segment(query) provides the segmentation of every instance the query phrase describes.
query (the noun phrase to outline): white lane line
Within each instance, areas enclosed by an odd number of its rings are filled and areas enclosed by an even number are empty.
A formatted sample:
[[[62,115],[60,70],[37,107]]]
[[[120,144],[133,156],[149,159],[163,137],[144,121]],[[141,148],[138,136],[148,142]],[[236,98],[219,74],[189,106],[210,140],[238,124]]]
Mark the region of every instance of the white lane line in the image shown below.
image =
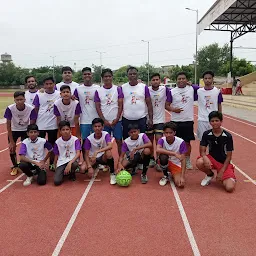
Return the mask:
[[[0,154],[1,153],[8,150],[10,148],[8,147],[2,150],[0,150]],[[16,145],[20,144],[22,142],[18,142]]]
[[[52,252],[52,256],[58,256],[66,240],[73,225],[86,198],[87,197],[92,186],[98,173],[98,170],[97,170],[93,178],[92,177],[84,192],[79,202],[76,207],[76,208],[71,217],[62,235],[57,244],[53,253]]]
[[[170,183],[171,185],[172,190],[174,194],[175,199],[180,213],[184,226],[189,240],[193,253],[194,256],[199,256],[201,255],[198,247],[194,236],[191,228],[187,217],[183,206],[176,188],[172,180]]]
[[[22,174],[18,176],[18,177],[11,181],[11,182],[1,189],[0,188],[0,193],[1,193],[6,190],[6,189],[12,185],[17,181],[20,180],[18,179],[24,176],[24,173],[22,173]]]
[[[256,185],[256,181],[254,180],[244,172],[237,166],[233,163],[232,163],[235,167],[237,171],[241,173],[243,176],[247,178],[247,180],[248,180],[255,185]]]
[[[0,135],[3,135],[9,133],[7,131],[5,132],[0,133]]]
[[[230,118],[228,119],[234,120],[241,123],[245,124],[249,126],[255,127],[256,129],[256,126],[246,122],[239,120],[235,118],[230,117],[226,115],[223,116],[226,118]]]

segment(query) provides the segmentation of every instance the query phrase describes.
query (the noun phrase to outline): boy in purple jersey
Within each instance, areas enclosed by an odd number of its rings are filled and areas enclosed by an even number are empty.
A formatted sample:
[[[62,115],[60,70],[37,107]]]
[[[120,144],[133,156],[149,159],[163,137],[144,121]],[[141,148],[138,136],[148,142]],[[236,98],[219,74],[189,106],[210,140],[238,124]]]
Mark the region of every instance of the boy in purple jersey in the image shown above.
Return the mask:
[[[61,137],[56,140],[53,151],[55,155],[54,164],[55,168],[54,179],[54,184],[57,186],[61,185],[63,181],[64,175],[69,175],[69,179],[75,181],[76,177],[75,172],[78,167],[78,161],[80,156],[81,148],[81,144],[79,139],[71,134],[70,122],[66,121],[61,121],[59,124],[59,128]]]
[[[25,173],[27,177],[23,184],[25,186],[31,185],[34,175],[37,175],[37,181],[38,185],[45,185],[47,180],[46,169],[46,162],[49,157],[52,150],[52,146],[46,139],[39,137],[39,132],[37,124],[32,124],[28,126],[27,131],[28,138],[23,141],[21,145],[19,154],[20,156],[20,161],[19,168]],[[45,154],[45,149],[47,149],[49,153]]]
[[[27,136],[27,128],[29,124],[34,124],[37,117],[34,107],[26,103],[25,102],[25,92],[18,91],[14,93],[14,104],[9,105],[6,109],[4,116],[7,120],[7,126],[8,138],[10,157],[13,165],[12,170],[10,174],[13,176],[17,175],[19,170],[17,161],[16,150],[16,143],[19,138],[23,141]]]
[[[129,123],[128,130],[130,137],[124,140],[122,147],[122,152],[119,158],[118,166],[118,170],[133,168],[132,174],[135,174],[135,168],[138,164],[142,164],[143,168],[141,176],[141,183],[145,185],[148,181],[147,174],[148,167],[149,169],[150,156],[152,148],[152,144],[151,142],[145,133],[140,133],[139,127],[138,124],[130,124]]]
[[[95,93],[94,102],[95,100],[96,109],[99,116],[104,122],[104,130],[108,132],[109,134],[113,133],[113,137],[115,138],[118,148],[119,155],[121,154],[122,140],[122,128],[121,117],[123,109],[123,95],[121,87],[112,84],[113,80],[113,73],[111,69],[103,69],[101,76],[103,80],[104,85],[98,89]]]
[[[85,161],[82,168],[87,169],[89,176],[92,176],[97,165],[105,165],[109,166],[110,172],[110,184],[112,185],[116,184],[116,179],[114,167],[114,161],[111,150],[112,150],[112,144],[110,134],[103,130],[104,125],[104,121],[100,118],[96,118],[92,121],[92,125],[94,132],[85,139],[84,146],[85,153],[84,157]]]

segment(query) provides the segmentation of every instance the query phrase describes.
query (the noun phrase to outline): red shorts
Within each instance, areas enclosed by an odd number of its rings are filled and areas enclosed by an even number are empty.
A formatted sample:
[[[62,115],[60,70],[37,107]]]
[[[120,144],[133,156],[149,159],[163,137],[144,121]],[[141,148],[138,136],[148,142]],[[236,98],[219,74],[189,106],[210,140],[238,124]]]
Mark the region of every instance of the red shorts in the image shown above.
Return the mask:
[[[232,179],[236,180],[236,178],[234,172],[234,166],[231,164],[229,164],[223,174],[222,178],[223,182],[224,180],[232,178]],[[218,172],[220,171],[223,166],[223,164],[215,160],[212,156],[208,154],[207,156],[211,163],[212,167],[212,169],[214,169]],[[197,157],[200,158],[202,157]]]

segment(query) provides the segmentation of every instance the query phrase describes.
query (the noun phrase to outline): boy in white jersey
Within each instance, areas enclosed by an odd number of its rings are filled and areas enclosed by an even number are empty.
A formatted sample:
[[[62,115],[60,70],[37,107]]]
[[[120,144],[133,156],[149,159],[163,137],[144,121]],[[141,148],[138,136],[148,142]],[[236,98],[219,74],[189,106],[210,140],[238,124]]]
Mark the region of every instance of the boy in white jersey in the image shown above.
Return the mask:
[[[163,126],[165,122],[165,109],[169,107],[170,105],[170,95],[169,90],[167,87],[163,86],[160,85],[161,81],[160,74],[156,73],[151,76],[151,85],[149,88],[150,95],[152,103],[153,109],[153,126],[150,130],[148,127],[146,133],[153,145],[155,139],[155,144],[156,146],[158,141],[163,135]],[[152,150],[151,155],[151,159],[149,165],[150,167],[154,167],[156,163],[154,159],[154,150]]]
[[[119,155],[121,154],[122,140],[122,128],[121,117],[123,109],[123,95],[121,87],[112,84],[113,80],[113,73],[111,69],[103,69],[101,76],[103,80],[104,85],[95,92],[95,96],[94,100],[96,105],[96,109],[99,116],[104,122],[104,130],[108,132],[109,134],[113,133],[113,137],[114,137],[118,147],[118,151]]]
[[[56,83],[55,89],[59,91],[60,91],[61,86],[66,85],[68,85],[70,87],[71,91],[71,95],[73,95],[75,90],[79,85],[79,84],[73,81],[72,80],[73,70],[68,66],[64,66],[66,67],[62,67],[62,77],[63,81],[57,84]]]
[[[170,178],[169,173],[171,173],[173,177],[175,185],[180,188],[183,188],[185,184],[185,172],[186,168],[185,155],[187,151],[186,144],[183,139],[179,138],[180,137],[175,136],[177,125],[173,122],[169,122],[164,125],[163,131],[165,136],[158,140],[157,151],[159,155],[160,165],[162,169],[164,176],[159,182],[160,186],[165,186]]]
[[[19,91],[14,93],[14,101],[15,103],[10,105],[6,108],[4,116],[7,120],[7,126],[8,138],[10,157],[13,165],[12,170],[10,174],[13,176],[17,175],[19,170],[17,161],[16,150],[16,143],[19,138],[23,141],[27,136],[27,128],[29,124],[34,124],[37,117],[35,110],[33,106],[25,103],[25,92]]]
[[[35,124],[30,124],[27,129],[27,134],[28,138],[23,141],[21,145],[19,154],[20,156],[20,161],[19,168],[25,173],[27,177],[23,184],[25,186],[31,185],[34,175],[37,175],[37,181],[38,185],[45,185],[47,180],[46,169],[46,162],[49,157],[52,150],[52,146],[46,139],[38,137],[39,133],[38,126]],[[49,152],[46,154],[45,149]]]
[[[93,84],[92,83],[92,73],[91,68],[87,67],[84,67],[82,71],[84,82],[84,84],[76,88],[74,94],[76,98],[77,98],[79,102],[81,107],[82,113],[80,116],[80,128],[83,141],[84,140],[93,132],[92,127],[92,121],[93,119],[98,117],[98,115],[96,109],[94,99],[95,93],[100,87],[99,85]]]
[[[56,116],[54,114],[54,102],[60,98],[60,96],[59,92],[54,89],[54,85],[55,86],[53,77],[48,77],[43,80],[44,92],[36,95],[33,104],[38,114],[36,123],[38,126],[40,133],[39,131],[39,136],[43,138],[45,138],[46,134],[48,135],[48,140],[52,145],[53,146],[54,145],[57,138],[58,128],[56,120]],[[54,170],[53,167],[54,155],[52,152],[50,159],[50,170]]]
[[[138,124],[129,124],[128,129],[128,130],[130,137],[124,140],[122,147],[122,152],[119,158],[118,166],[118,170],[133,168],[132,174],[135,174],[135,168],[138,164],[142,164],[143,168],[141,176],[141,183],[145,185],[148,181],[147,175],[147,171],[149,167],[150,157],[152,148],[152,144],[151,142],[145,133],[140,133],[139,129]]]
[[[60,89],[60,92],[61,98],[55,101],[54,106],[54,113],[57,118],[57,123],[58,125],[60,121],[66,121],[70,122],[72,136],[73,135],[77,137],[80,138],[80,134],[79,119],[81,112],[81,108],[79,102],[76,100],[72,100],[71,97],[71,90],[69,85],[62,85]]]
[[[217,111],[222,112],[222,108],[221,103],[223,102],[223,98],[221,93],[220,90],[213,85],[214,73],[211,71],[207,71],[203,74],[203,78],[205,86],[202,88],[198,89],[197,93],[198,95],[198,124],[197,137],[201,140],[204,132],[212,128],[211,127],[211,126],[208,119],[208,115],[213,111]]]
[[[53,151],[55,155],[54,164],[55,168],[54,179],[54,184],[57,186],[61,185],[63,181],[64,175],[69,175],[69,180],[75,181],[76,179],[75,171],[78,167],[78,161],[80,156],[81,148],[81,144],[79,139],[71,134],[70,122],[66,121],[61,121],[59,124],[59,128],[61,137],[56,140]]]
[[[25,85],[27,86],[28,90],[25,91],[25,95],[26,103],[32,105],[35,97],[38,92],[36,80],[34,76],[27,76],[25,79]]]
[[[97,165],[105,165],[109,166],[110,172],[110,184],[112,185],[116,184],[116,179],[114,167],[114,161],[111,150],[112,150],[112,144],[110,134],[103,130],[104,122],[101,118],[96,118],[92,121],[92,125],[94,132],[85,139],[84,146],[85,154],[84,156],[85,162],[82,167],[83,168],[88,169],[89,176],[92,176]]]
[[[172,116],[172,120],[177,126],[176,136],[182,138],[185,142],[187,147],[186,160],[186,169],[193,169],[190,159],[191,149],[191,145],[190,141],[195,140],[194,131],[194,101],[197,100],[197,91],[199,88],[199,86],[193,85],[188,85],[187,76],[185,72],[179,72],[176,77],[177,79],[177,86],[170,91],[171,105]]]

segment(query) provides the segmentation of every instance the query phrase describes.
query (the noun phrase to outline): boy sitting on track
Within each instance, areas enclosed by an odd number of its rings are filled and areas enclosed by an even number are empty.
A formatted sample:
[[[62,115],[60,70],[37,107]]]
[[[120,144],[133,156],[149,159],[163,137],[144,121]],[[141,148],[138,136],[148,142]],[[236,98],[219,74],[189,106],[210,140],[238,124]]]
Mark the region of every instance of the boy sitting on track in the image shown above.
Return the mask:
[[[217,170],[216,180],[220,182],[224,185],[226,191],[231,193],[235,189],[236,179],[234,172],[234,166],[229,162],[231,162],[233,147],[233,142],[232,135],[223,129],[222,130],[221,126],[223,118],[222,112],[214,111],[209,114],[209,121],[212,127],[212,129],[204,132],[202,139],[200,143],[200,156],[198,159],[196,164],[198,169],[206,174],[205,178],[202,180],[201,185],[205,186],[209,185],[211,181],[214,177],[213,169]],[[207,156],[207,146],[209,146],[209,153]]]
[[[20,162],[19,167],[27,176],[27,178],[22,185],[27,186],[31,185],[33,179],[33,175],[37,175],[37,183],[40,185],[45,185],[47,180],[46,171],[46,162],[49,157],[52,150],[52,146],[46,139],[39,137],[39,130],[37,124],[30,124],[27,129],[27,134],[28,138],[23,141],[21,145],[19,154],[20,156]],[[45,149],[49,150],[48,151],[47,156],[45,153]]]
[[[169,172],[172,174],[174,181],[175,185],[180,188],[183,188],[185,184],[185,179],[186,161],[185,157],[187,150],[186,144],[184,140],[176,136],[175,137],[177,127],[174,122],[169,122],[164,124],[163,130],[165,136],[159,139],[156,152],[159,154],[160,165],[162,169],[164,176],[159,182],[160,186],[165,186],[170,179]]]
[[[128,132],[130,136],[126,139],[124,141],[122,145],[122,152],[119,158],[118,169],[119,170],[133,168],[133,173],[135,173],[135,167],[139,164],[143,164],[143,168],[141,176],[141,182],[142,184],[146,184],[148,182],[147,173],[151,156],[152,144],[152,143],[149,139],[145,133],[140,133],[139,128],[137,124],[129,124],[128,127]]]
[[[19,169],[17,161],[16,150],[16,143],[19,138],[23,141],[27,136],[27,128],[29,123],[34,124],[37,117],[34,107],[26,103],[25,102],[25,92],[18,91],[14,93],[14,104],[9,105],[6,109],[4,116],[7,120],[8,141],[9,145],[10,157],[13,165],[11,173],[9,173],[13,176],[18,174]]]
[[[54,184],[57,186],[62,184],[64,175],[69,175],[69,179],[75,181],[76,177],[75,172],[78,167],[78,160],[80,156],[81,146],[80,140],[76,136],[71,135],[71,130],[69,121],[61,121],[59,124],[59,128],[61,137],[56,140],[53,151],[55,155],[54,164],[55,168],[54,179]]]
[[[71,90],[69,85],[62,85],[60,88],[60,92],[61,98],[55,101],[54,106],[54,113],[57,118],[57,123],[58,125],[60,121],[66,121],[70,122],[71,130],[72,135],[73,135],[79,138],[81,137],[80,135],[79,118],[81,113],[81,108],[79,102],[76,100],[72,100],[71,97]]]
[[[112,146],[111,137],[109,133],[103,130],[104,126],[104,122],[101,118],[96,118],[92,121],[92,125],[94,133],[91,134],[85,139],[84,144],[85,155],[84,156],[85,161],[81,167],[81,169],[88,169],[89,176],[92,176],[94,173],[94,169],[99,165],[105,165],[109,166],[110,172],[110,184],[112,185],[116,184],[116,179],[114,167],[114,161],[111,150],[112,150]]]

